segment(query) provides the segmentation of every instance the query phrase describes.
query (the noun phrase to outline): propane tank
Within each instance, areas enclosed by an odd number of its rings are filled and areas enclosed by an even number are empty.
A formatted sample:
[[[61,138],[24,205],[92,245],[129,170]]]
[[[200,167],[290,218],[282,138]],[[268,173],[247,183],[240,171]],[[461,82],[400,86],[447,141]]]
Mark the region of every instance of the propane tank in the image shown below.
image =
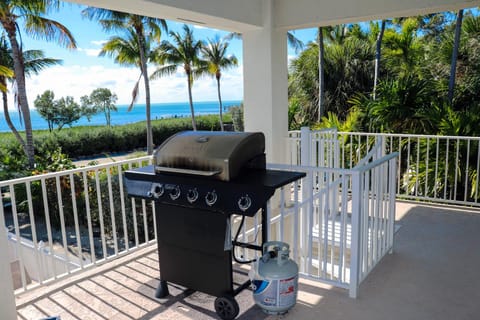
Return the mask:
[[[255,302],[266,314],[284,314],[295,305],[297,299],[298,283],[298,267],[296,263],[289,258],[289,244],[277,241],[271,241],[264,244],[262,250],[263,256],[252,264],[250,275],[252,281],[253,297]]]

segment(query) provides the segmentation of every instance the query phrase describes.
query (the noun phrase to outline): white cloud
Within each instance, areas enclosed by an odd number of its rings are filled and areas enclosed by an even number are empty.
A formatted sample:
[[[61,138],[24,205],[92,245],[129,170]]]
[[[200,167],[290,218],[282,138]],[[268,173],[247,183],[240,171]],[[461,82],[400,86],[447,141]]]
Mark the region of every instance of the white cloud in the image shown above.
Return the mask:
[[[102,46],[109,40],[92,40],[90,43],[97,46]]]
[[[108,88],[118,96],[117,104],[129,104],[131,100],[131,94],[134,86],[139,76],[139,70],[135,68],[117,67],[106,67],[101,65],[87,66],[54,66],[43,71],[39,74],[27,79],[27,93],[30,105],[33,109],[35,98],[47,90],[53,90],[56,98],[72,96],[78,103],[82,95],[88,95],[95,89],[102,87]],[[187,83],[182,69],[176,73],[150,82],[152,103],[171,102],[188,102]],[[224,72],[221,80],[222,98],[226,100],[243,100],[243,81],[242,68],[238,67]],[[217,101],[216,81],[208,77],[195,80],[192,93],[195,101]],[[144,92],[143,81],[141,81],[139,103],[144,100]],[[152,66],[149,71],[154,71]]]
[[[97,57],[101,50],[102,49],[91,49],[77,48],[77,51],[82,52],[83,52],[88,56]]]

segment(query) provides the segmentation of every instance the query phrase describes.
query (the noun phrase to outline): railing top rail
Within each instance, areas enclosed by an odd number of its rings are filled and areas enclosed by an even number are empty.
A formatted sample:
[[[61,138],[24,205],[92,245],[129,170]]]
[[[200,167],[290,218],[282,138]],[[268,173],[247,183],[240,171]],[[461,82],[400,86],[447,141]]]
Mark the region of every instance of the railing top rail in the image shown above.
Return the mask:
[[[373,168],[391,160],[394,158],[398,157],[399,153],[397,152],[393,152],[380,158],[367,163],[361,166],[358,166],[351,169],[351,171],[364,172],[372,169]]]
[[[437,135],[411,134],[391,133],[383,133],[361,132],[347,132],[339,131],[338,134],[341,135],[346,135],[369,136],[383,136],[387,137],[410,138],[418,138],[439,139],[443,139],[464,140],[479,140],[480,142],[480,137],[466,136],[459,136]],[[289,135],[295,134],[299,134],[302,132],[299,130],[290,130]],[[299,139],[299,136],[288,136],[287,139]],[[321,132],[319,131],[311,131],[314,132]]]
[[[464,136],[456,136],[434,135],[412,134],[387,133],[379,133],[357,132],[338,132],[339,135],[346,135],[369,136],[382,136],[387,137],[410,138],[419,138],[438,139],[442,139],[463,140],[480,140],[480,137]]]
[[[153,156],[144,156],[136,158],[109,162],[107,163],[90,166],[61,171],[42,174],[31,176],[14,179],[8,180],[0,181],[0,187],[3,187],[15,184],[26,183],[26,182],[37,181],[43,179],[54,178],[58,176],[61,176],[88,171],[93,171],[108,168],[115,166],[142,161],[150,160]]]
[[[334,173],[346,175],[358,174],[360,172],[364,172],[391,160],[392,159],[398,157],[399,153],[397,152],[393,152],[380,158],[357,167],[350,169],[323,167],[314,166],[294,165],[282,164],[268,163],[267,166],[270,169],[282,169],[295,170],[307,172],[315,172],[322,171],[328,173]]]

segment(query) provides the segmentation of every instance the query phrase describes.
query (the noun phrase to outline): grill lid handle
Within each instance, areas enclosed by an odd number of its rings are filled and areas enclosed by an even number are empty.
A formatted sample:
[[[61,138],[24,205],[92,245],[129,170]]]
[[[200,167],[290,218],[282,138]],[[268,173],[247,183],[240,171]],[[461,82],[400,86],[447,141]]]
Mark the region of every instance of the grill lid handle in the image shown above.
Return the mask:
[[[157,172],[168,172],[173,173],[186,174],[204,176],[208,176],[210,177],[218,174],[222,172],[219,170],[210,171],[198,170],[190,169],[176,168],[161,166],[156,166],[155,168]]]

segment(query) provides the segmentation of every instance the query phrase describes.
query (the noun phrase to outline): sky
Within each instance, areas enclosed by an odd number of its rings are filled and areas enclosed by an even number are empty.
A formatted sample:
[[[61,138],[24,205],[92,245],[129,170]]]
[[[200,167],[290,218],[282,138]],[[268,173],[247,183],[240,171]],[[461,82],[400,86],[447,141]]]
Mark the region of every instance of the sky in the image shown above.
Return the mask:
[[[30,107],[34,107],[33,102],[37,96],[48,90],[53,90],[56,99],[72,95],[78,103],[82,95],[88,95],[97,88],[108,88],[118,96],[117,105],[130,104],[132,90],[140,74],[139,68],[121,66],[114,63],[112,57],[98,57],[102,44],[115,34],[108,34],[104,32],[98,23],[81,17],[80,11],[86,7],[75,4],[65,3],[59,12],[52,12],[47,17],[63,24],[71,31],[77,42],[77,50],[70,50],[62,47],[56,43],[33,39],[22,31],[22,37],[24,50],[35,49],[43,50],[46,57],[61,59],[63,64],[48,68],[27,79],[27,93]],[[151,81],[151,102],[156,103],[181,102],[188,101],[186,77],[183,73],[183,68],[179,68],[176,74]],[[223,100],[243,100],[243,93],[242,40],[230,40],[229,53],[238,57],[238,67],[222,72],[221,87]],[[192,92],[194,101],[217,101],[216,81],[212,78],[206,77],[195,81]],[[204,40],[217,36],[224,37],[228,32],[193,25],[195,38]],[[296,36],[306,42],[313,39],[314,32],[311,30],[295,31]],[[170,30],[181,31],[182,24],[171,21],[167,21]],[[143,85],[141,85],[138,103],[144,101]],[[292,49],[288,50],[289,59],[296,54]],[[161,37],[168,40],[168,35],[164,32]],[[154,70],[154,66],[149,66],[149,73]]]

